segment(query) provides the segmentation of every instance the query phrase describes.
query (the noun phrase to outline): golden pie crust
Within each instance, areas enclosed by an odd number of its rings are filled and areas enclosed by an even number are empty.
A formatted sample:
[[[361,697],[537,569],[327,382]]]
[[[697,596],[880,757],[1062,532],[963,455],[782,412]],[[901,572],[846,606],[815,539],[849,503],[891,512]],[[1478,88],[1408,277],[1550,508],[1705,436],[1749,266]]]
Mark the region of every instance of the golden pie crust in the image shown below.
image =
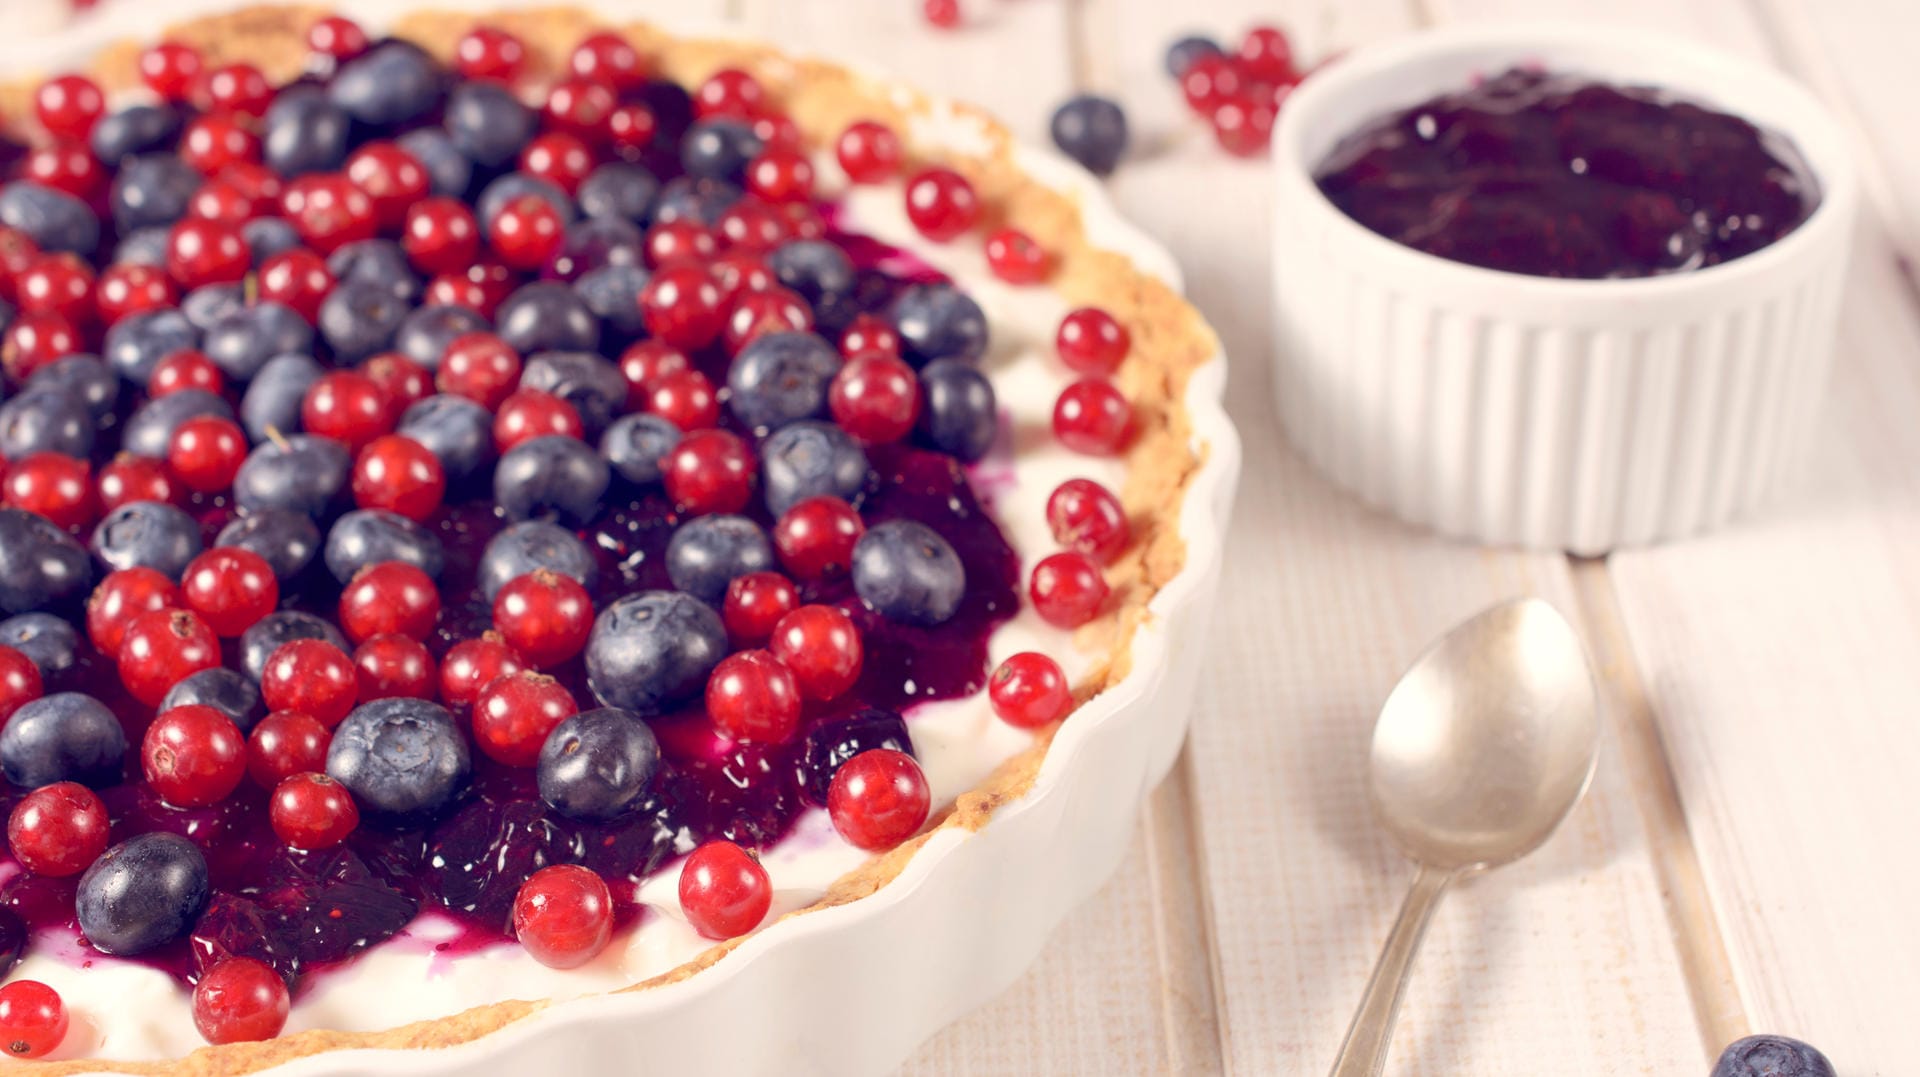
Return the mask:
[[[583,35],[608,28],[624,33],[651,67],[690,87],[720,68],[737,67],[753,73],[796,122],[811,145],[825,144],[855,119],[881,119],[903,134],[911,160],[943,163],[970,178],[981,197],[986,223],[1019,226],[1055,256],[1050,285],[1071,302],[1101,305],[1130,331],[1133,346],[1115,381],[1135,407],[1137,430],[1121,495],[1137,541],[1105,574],[1114,592],[1108,612],[1076,633],[1076,645],[1102,657],[1074,693],[1081,703],[1124,677],[1130,667],[1130,642],[1155,592],[1180,571],[1186,556],[1176,525],[1187,486],[1200,464],[1183,400],[1189,376],[1218,352],[1217,339],[1195,309],[1169,285],[1140,271],[1125,256],[1089,245],[1076,200],[1031,178],[1016,164],[1012,134],[981,109],[951,105],[986,133],[985,152],[962,154],[947,147],[912,144],[908,120],[935,110],[936,99],[833,63],[792,57],[764,45],[730,40],[678,38],[644,22],[616,26],[582,8],[552,7],[477,14],[418,9],[388,26],[391,36],[410,40],[445,62],[462,33],[482,22],[509,30],[527,44],[530,77],[553,72]],[[234,1075],[255,1072],[303,1056],[334,1050],[435,1048],[471,1041],[546,1006],[545,1000],[483,1004],[453,1016],[375,1032],[306,1031],[265,1042],[206,1047],[172,1061],[79,1060],[19,1064],[47,1077],[82,1072],[188,1075]],[[276,85],[303,71],[306,29],[332,10],[321,5],[252,6],[174,26],[163,37],[200,47],[210,65],[244,61],[259,67]],[[819,902],[786,916],[855,901],[891,881],[936,828],[982,826],[999,805],[1020,797],[1031,786],[1054,731],[1050,729],[939,815],[927,832],[838,879]],[[136,56],[148,42],[125,41],[103,48],[88,70],[108,91],[137,87]],[[619,990],[635,991],[684,979],[725,957],[740,940],[715,945],[677,968]],[[30,117],[29,96],[44,72],[0,82],[0,117]]]

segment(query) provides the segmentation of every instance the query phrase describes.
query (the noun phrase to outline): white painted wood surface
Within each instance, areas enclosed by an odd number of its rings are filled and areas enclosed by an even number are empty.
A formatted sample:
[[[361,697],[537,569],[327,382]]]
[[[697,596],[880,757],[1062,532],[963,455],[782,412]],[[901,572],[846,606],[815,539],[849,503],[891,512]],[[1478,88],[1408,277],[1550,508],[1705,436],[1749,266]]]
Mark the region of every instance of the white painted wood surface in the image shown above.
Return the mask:
[[[1148,805],[1136,846],[1119,876],[1062,928],[1037,966],[1004,996],[929,1041],[905,1068],[910,1074],[1325,1072],[1409,873],[1367,814],[1360,767],[1373,713],[1398,672],[1433,635],[1487,603],[1522,593],[1547,597],[1581,624],[1606,677],[1610,722],[1595,788],[1564,831],[1535,858],[1460,888],[1441,909],[1409,993],[1389,1073],[1411,1075],[1704,1074],[1719,1045],[1752,1029],[1795,1033],[1821,1044],[1848,1077],[1912,1072],[1901,1037],[1920,998],[1920,872],[1904,849],[1920,800],[1920,410],[1920,137],[1912,120],[1920,7],[1898,0],[965,0],[967,27],[943,34],[918,19],[918,0],[708,0],[701,6],[791,47],[846,57],[991,107],[1027,138],[1042,139],[1049,108],[1074,87],[1115,95],[1128,106],[1139,150],[1111,183],[1121,206],[1170,245],[1234,360],[1232,409],[1247,441],[1247,464],[1214,646],[1219,654],[1185,758]],[[1357,507],[1296,460],[1277,437],[1268,393],[1270,256],[1264,168],[1220,153],[1159,69],[1163,46],[1189,29],[1230,37],[1255,19],[1278,21],[1308,58],[1435,22],[1575,16],[1691,36],[1786,67],[1838,108],[1860,137],[1872,203],[1851,282],[1838,376],[1809,477],[1772,512],[1726,534],[1576,565],[1558,556],[1482,550],[1425,536]],[[674,8],[670,0],[607,3],[640,13]]]

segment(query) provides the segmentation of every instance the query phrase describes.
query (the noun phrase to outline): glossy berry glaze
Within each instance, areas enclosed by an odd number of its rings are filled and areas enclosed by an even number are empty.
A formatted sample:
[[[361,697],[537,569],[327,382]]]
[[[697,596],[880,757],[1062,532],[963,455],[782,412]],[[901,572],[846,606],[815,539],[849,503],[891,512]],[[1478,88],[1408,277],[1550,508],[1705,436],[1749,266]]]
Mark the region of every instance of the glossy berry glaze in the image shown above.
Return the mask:
[[[1801,225],[1819,202],[1815,181],[1795,146],[1739,118],[1644,87],[1620,87],[1538,70],[1515,69],[1373,121],[1343,140],[1317,169],[1318,186],[1345,214],[1388,239],[1455,261],[1528,275],[1569,278],[1639,277],[1699,269],[1741,257],[1777,241]]]
[[[339,847],[307,853],[285,847],[269,826],[266,791],[251,780],[212,808],[182,809],[164,803],[142,779],[138,750],[127,753],[126,782],[99,791],[111,814],[114,843],[151,830],[183,834],[203,850],[213,893],[190,936],[131,959],[106,957],[80,936],[74,910],[77,877],[43,878],[0,860],[0,976],[31,946],[80,962],[135,959],[191,982],[228,955],[263,959],[293,985],[401,932],[422,912],[444,911],[465,929],[437,949],[455,954],[507,940],[516,891],[530,874],[549,863],[580,863],[605,878],[615,901],[617,927],[636,919],[640,881],[702,841],[720,836],[757,849],[779,841],[805,807],[823,807],[834,758],[809,750],[807,730],[873,707],[898,713],[917,703],[979,692],[987,682],[987,637],[1019,608],[1019,560],[971,488],[963,465],[952,456],[904,443],[869,450],[870,470],[855,503],[867,527],[893,518],[925,522],[948,540],[966,568],[966,593],[955,615],[932,628],[894,622],[866,608],[845,578],[799,584],[801,602],[838,604],[863,632],[866,660],[855,688],[829,703],[807,703],[798,737],[777,746],[730,743],[716,735],[699,705],[651,720],[664,760],[641,807],[607,823],[564,818],[540,800],[533,769],[507,767],[475,751],[471,783],[430,825],[406,831],[363,824]],[[446,564],[437,581],[443,604],[427,644],[435,659],[491,627],[491,607],[477,581],[481,554],[489,538],[506,525],[484,470],[447,488],[445,503],[425,523],[443,542]],[[599,511],[577,531],[598,559],[594,607],[641,589],[672,589],[663,564],[667,543],[682,520],[656,484],[637,493],[618,480]],[[858,313],[883,311],[903,287],[942,279],[911,254],[828,224],[825,237],[847,253],[857,269],[854,287],[813,310],[818,332],[832,341]],[[74,665],[47,677],[45,692],[82,691],[109,704],[136,747],[154,714],[122,689],[113,659],[95,649],[81,630]],[[622,91],[621,99],[646,104],[659,128],[649,150],[624,155],[666,182],[682,172],[675,145],[692,117],[687,93],[676,85],[652,80]],[[335,620],[342,589],[317,557],[300,576],[282,584],[280,605]],[[230,494],[181,492],[178,502],[199,520],[206,544],[237,515]],[[115,414],[102,419],[92,458],[96,471],[114,458],[123,425],[147,395],[124,384]],[[520,274],[512,282],[573,277],[607,252],[590,245],[563,251],[540,274]],[[579,656],[550,671],[585,709],[596,705]],[[729,357],[717,346],[696,352],[693,363],[717,385],[726,384]],[[105,266],[120,238],[105,215],[96,266]],[[512,165],[474,169],[468,199]],[[0,139],[0,164],[11,178],[21,155],[17,144]],[[313,351],[323,367],[349,366],[316,335]],[[774,522],[757,493],[745,512],[766,529]],[[401,128],[364,132],[382,138],[439,122],[439,112]],[[25,791],[0,783],[0,811],[10,810]],[[614,358],[627,339],[609,331],[599,351]],[[226,666],[240,668],[236,640],[223,640]],[[724,408],[720,425],[755,440]],[[823,222],[835,219],[832,205],[814,206]],[[242,386],[228,386],[225,398],[237,407]],[[79,624],[77,607],[55,610]]]

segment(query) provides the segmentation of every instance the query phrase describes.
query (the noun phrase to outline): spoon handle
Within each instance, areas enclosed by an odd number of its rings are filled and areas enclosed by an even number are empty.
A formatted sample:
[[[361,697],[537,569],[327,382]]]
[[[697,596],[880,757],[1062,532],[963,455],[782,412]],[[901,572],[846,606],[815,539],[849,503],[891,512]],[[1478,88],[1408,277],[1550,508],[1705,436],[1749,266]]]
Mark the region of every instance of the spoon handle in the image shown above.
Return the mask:
[[[1378,1077],[1383,1073],[1399,1004],[1413,964],[1413,960],[1435,909],[1455,874],[1421,865],[1412,883],[1329,1077]]]

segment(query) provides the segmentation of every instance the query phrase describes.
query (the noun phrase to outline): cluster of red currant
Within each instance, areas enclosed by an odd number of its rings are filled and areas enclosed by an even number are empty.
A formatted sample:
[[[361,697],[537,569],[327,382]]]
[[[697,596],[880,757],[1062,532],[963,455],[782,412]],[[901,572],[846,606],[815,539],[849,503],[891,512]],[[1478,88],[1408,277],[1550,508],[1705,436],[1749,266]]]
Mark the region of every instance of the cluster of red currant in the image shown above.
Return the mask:
[[[1280,107],[1309,71],[1298,66],[1290,39],[1277,27],[1262,25],[1249,29],[1231,53],[1207,37],[1186,37],[1169,48],[1166,65],[1192,111],[1209,123],[1221,147],[1235,156],[1254,157],[1266,151]]]

